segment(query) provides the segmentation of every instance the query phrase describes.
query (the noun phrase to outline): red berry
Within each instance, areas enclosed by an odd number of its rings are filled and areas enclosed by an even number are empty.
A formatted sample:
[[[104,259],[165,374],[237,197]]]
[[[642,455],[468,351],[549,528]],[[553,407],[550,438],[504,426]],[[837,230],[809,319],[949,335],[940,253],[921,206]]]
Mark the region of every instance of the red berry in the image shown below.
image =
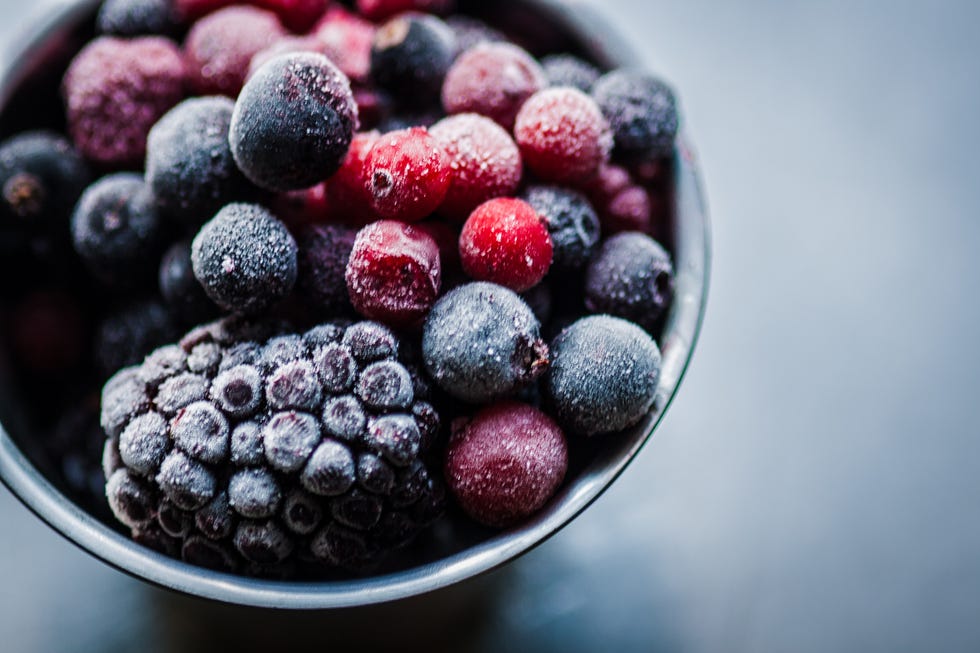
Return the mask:
[[[443,147],[449,156],[454,173],[453,181],[439,212],[455,220],[463,221],[477,206],[490,199],[514,194],[519,187],[523,173],[523,166],[519,150],[510,135],[492,120],[476,114],[463,114],[443,119],[431,128],[430,133]]]
[[[253,57],[286,35],[286,31],[274,13],[249,6],[232,6],[217,11],[204,17],[193,25],[184,44],[185,55],[193,88],[199,95],[222,94],[235,98],[241,90],[247,76]]]
[[[365,167],[367,186],[371,196],[374,209],[382,218],[413,222],[419,221],[434,212],[444,200],[451,184],[453,176],[450,158],[442,147],[424,128],[415,127],[409,129],[392,132],[381,137],[374,145],[368,155]]]
[[[303,32],[311,28],[324,13],[331,0],[252,0],[253,4],[276,13],[285,26],[296,32]]]
[[[603,235],[608,236],[625,231],[638,231],[649,234],[651,226],[651,207],[650,194],[643,188],[632,184],[614,196],[600,211],[600,221]]]
[[[369,180],[366,170],[367,157],[376,141],[381,137],[377,131],[355,134],[344,162],[338,172],[326,182],[326,190],[335,221],[353,225],[362,226],[377,219],[372,203],[372,197],[368,188]]]
[[[323,43],[327,49],[326,53],[337,66],[354,82],[367,83],[370,78],[371,48],[377,26],[339,6],[329,9],[314,29],[314,36]]]
[[[526,165],[544,181],[572,184],[586,182],[596,175],[602,164],[608,160],[613,144],[612,131],[595,101],[580,91],[569,87],[558,87],[539,92],[524,104],[515,122],[515,135]]]
[[[235,4],[237,0],[173,0],[175,12],[178,18],[183,21],[192,21],[200,18],[219,9]]]
[[[370,20],[379,21],[385,20],[397,14],[412,11],[442,14],[450,12],[455,7],[455,0],[357,0],[357,10]]]
[[[174,43],[167,39],[156,37],[125,39],[102,37],[93,41],[77,54],[66,73],[63,86],[66,103],[69,132],[80,153],[90,160],[113,167],[138,165],[144,161],[148,132],[157,121],[184,98],[187,73],[180,51]]]
[[[346,282],[352,305],[362,316],[398,327],[407,327],[417,324],[427,315],[438,295],[441,283],[441,269],[438,244],[424,230],[397,221],[378,221],[364,228],[358,234],[346,269]]]
[[[519,292],[529,289],[541,281],[550,267],[553,256],[553,244],[544,219],[528,204],[521,200],[509,198],[498,198],[487,202],[476,209],[464,225],[459,241],[460,256],[464,271],[473,279],[492,282]]]
[[[454,424],[454,431],[448,447],[445,469],[447,484],[462,508],[472,519],[490,526],[503,527],[515,524],[538,512],[555,493],[563,480],[568,467],[568,450],[564,434],[554,421],[542,412],[528,405],[507,401],[483,409],[467,422]]]
[[[275,216],[285,223],[291,229],[296,229],[308,225],[318,224],[328,221],[330,214],[330,204],[327,194],[325,184],[320,184],[308,189],[283,193],[276,196],[270,208]]]
[[[525,102],[536,93],[548,86],[547,78],[542,68],[527,52],[510,43],[481,43],[462,54],[447,72],[442,91],[442,100],[445,110],[451,114],[472,112],[489,117],[509,131],[513,129],[516,116]]]
[[[624,168],[618,165],[610,163],[603,163],[597,173],[584,189],[595,206],[604,206],[621,191],[632,185],[633,183],[630,173]]]

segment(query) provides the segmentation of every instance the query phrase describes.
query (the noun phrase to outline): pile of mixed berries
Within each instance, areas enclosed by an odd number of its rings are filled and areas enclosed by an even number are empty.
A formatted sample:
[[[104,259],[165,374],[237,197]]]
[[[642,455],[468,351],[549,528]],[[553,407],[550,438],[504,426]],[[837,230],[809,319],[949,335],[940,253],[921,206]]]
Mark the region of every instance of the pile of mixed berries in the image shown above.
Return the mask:
[[[97,16],[97,36],[74,56],[62,80],[65,132],[30,130],[0,143],[0,253],[8,279],[14,267],[45,282],[3,296],[5,336],[21,370],[44,387],[55,377],[69,377],[100,390],[96,399],[75,396],[49,443],[70,488],[98,495],[136,540],[198,565],[250,574],[299,574],[314,568],[367,570],[439,519],[468,519],[493,528],[518,526],[544,507],[562,485],[581,441],[594,443],[641,422],[656,400],[662,358],[656,342],[673,295],[673,265],[665,241],[678,114],[671,89],[645,72],[603,71],[572,54],[543,52],[541,60],[480,19],[454,13],[454,0],[251,0],[105,0]]]

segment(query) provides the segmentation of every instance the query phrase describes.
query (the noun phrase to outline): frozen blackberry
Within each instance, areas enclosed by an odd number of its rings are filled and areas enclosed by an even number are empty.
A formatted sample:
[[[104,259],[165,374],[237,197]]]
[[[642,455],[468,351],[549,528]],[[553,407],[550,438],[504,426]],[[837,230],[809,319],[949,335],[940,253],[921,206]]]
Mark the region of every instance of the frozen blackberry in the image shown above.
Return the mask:
[[[581,319],[563,331],[551,345],[552,362],[543,384],[546,402],[559,422],[571,433],[588,436],[616,432],[634,425],[645,416],[655,401],[661,366],[660,351],[653,339],[637,325],[619,318],[603,315]]]
[[[593,65],[573,55],[563,54],[546,56],[541,63],[550,86],[569,86],[577,89],[585,93],[589,93],[595,83],[601,77],[601,72]]]
[[[187,324],[198,324],[217,316],[218,310],[194,275],[191,259],[191,242],[183,239],[170,247],[162,258],[159,275],[159,284],[161,293],[168,306],[179,320]]]
[[[63,228],[80,196],[90,182],[90,173],[86,164],[65,139],[53,133],[39,131],[24,133],[5,141],[0,147],[0,222],[5,230],[19,226],[38,231],[51,227]]]
[[[313,225],[303,230],[298,237],[298,290],[308,305],[325,315],[343,315],[351,312],[352,308],[346,288],[345,273],[357,234],[356,230],[340,225]]]
[[[625,155],[638,155],[652,157],[668,156],[672,154],[679,124],[679,120],[675,97],[670,87],[660,80],[646,73],[621,69],[606,74],[595,83],[591,93],[613,129],[617,150]]]
[[[594,313],[607,313],[635,322],[649,331],[653,330],[668,308],[673,296],[673,266],[669,255],[661,245],[645,234],[633,232],[626,232],[614,236],[606,241],[589,265],[586,277],[585,292],[585,303],[588,310]]]
[[[129,172],[106,176],[88,188],[82,196],[71,218],[71,231],[74,248],[92,273],[108,284],[120,286],[129,286],[139,282],[155,268],[157,257],[162,249],[163,227],[154,202],[141,176]]]
[[[204,225],[193,241],[191,257],[195,276],[211,299],[225,310],[243,313],[252,313],[260,311],[283,299],[292,289],[297,277],[297,245],[284,225],[259,205],[231,204],[222,209],[211,221]]]
[[[207,97],[186,100],[167,113],[150,131],[147,143],[146,180],[158,205],[165,216],[183,224],[196,227],[211,219],[220,208],[230,203],[249,199],[254,190],[235,164],[228,141],[228,135],[234,104],[230,99],[221,97]]]
[[[413,375],[398,354],[398,341],[388,329],[371,323],[321,325],[303,334],[284,332],[282,326],[233,318],[195,329],[178,344],[164,347],[151,354],[142,365],[119,372],[104,387],[101,421],[107,435],[105,453],[106,491],[112,511],[137,540],[193,563],[215,568],[265,574],[271,564],[281,571],[300,561],[326,567],[356,568],[377,561],[384,553],[405,544],[440,514],[443,501],[441,486],[421,460],[439,431],[439,415],[430,404],[416,400]],[[236,363],[223,369],[218,360]]]
[[[548,363],[548,348],[540,336],[540,324],[529,307],[512,290],[490,283],[478,282],[462,286],[450,292],[438,301],[430,313],[423,330],[422,350],[427,370],[441,388],[454,397],[473,403],[481,403],[512,394],[542,374]]]
[[[128,37],[158,35],[173,35],[178,30],[178,19],[170,0],[104,0],[98,14],[96,22],[97,29],[100,34]]]
[[[174,338],[179,333],[170,313],[161,302],[154,300],[145,300],[128,305],[110,313],[102,322],[97,330],[95,341],[95,358],[100,369],[107,376],[113,374],[125,366],[132,365],[140,361],[155,348]]]
[[[579,270],[586,265],[599,243],[600,231],[599,219],[587,198],[579,192],[565,188],[546,186],[532,186],[525,191],[523,198],[545,220],[553,245],[553,268],[557,271]]]
[[[402,102],[411,105],[424,104],[439,93],[446,74],[456,54],[456,41],[452,30],[441,20],[433,16],[420,14],[404,14],[391,20],[378,29],[374,37],[371,54],[371,75],[376,84],[391,93]]]
[[[230,143],[235,160],[245,176],[258,186],[273,191],[299,190],[313,186],[334,174],[343,163],[358,123],[358,115],[348,79],[327,57],[314,53],[283,54],[264,64],[245,85],[236,103],[230,127]]]

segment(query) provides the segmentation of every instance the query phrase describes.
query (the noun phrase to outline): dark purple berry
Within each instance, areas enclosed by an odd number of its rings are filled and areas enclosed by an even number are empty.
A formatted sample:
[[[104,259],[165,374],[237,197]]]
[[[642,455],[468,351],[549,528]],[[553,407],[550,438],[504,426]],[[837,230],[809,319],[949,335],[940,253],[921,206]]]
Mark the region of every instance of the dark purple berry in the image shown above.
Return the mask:
[[[374,322],[358,322],[346,330],[343,339],[343,343],[357,360],[363,364],[398,356],[398,341],[392,331],[385,326]]]
[[[543,388],[546,400],[560,424],[572,433],[586,436],[620,431],[637,423],[647,414],[656,397],[662,358],[657,345],[645,331],[633,323],[612,316],[592,316],[580,320],[563,331],[552,344],[552,364],[544,380]]]
[[[439,93],[445,76],[455,57],[457,45],[453,31],[441,20],[431,15],[415,14],[403,14],[382,25],[375,34],[371,52],[371,76],[378,86],[388,91],[403,103],[414,106],[427,102]]]
[[[229,481],[228,490],[228,498],[230,506],[240,515],[247,518],[258,519],[272,517],[277,511],[282,498],[282,494],[274,476],[267,470],[258,468],[242,470],[233,475]]]
[[[313,356],[313,363],[324,391],[333,394],[338,394],[350,390],[357,376],[357,363],[347,348],[338,343],[331,343],[317,350]]]
[[[282,510],[281,519],[289,530],[300,535],[308,535],[314,532],[323,520],[323,509],[319,499],[302,490],[294,490],[285,500]]]
[[[230,446],[232,463],[239,466],[258,465],[265,460],[263,434],[261,426],[257,422],[247,421],[236,426],[232,433]]]
[[[617,149],[624,154],[652,157],[668,156],[673,153],[674,141],[678,131],[679,120],[675,97],[670,87],[657,78],[643,72],[626,70],[616,70],[601,77],[593,86],[592,94],[613,130]]]
[[[321,403],[321,388],[317,373],[312,363],[304,360],[300,360],[284,364],[275,370],[269,378],[266,385],[266,400],[269,407],[274,410],[285,410],[292,409],[310,411],[315,409]]]
[[[394,469],[377,455],[366,453],[359,456],[357,463],[357,481],[361,488],[375,494],[388,494],[394,486],[396,479]]]
[[[541,375],[547,366],[548,350],[540,335],[540,324],[529,307],[511,290],[489,283],[478,282],[462,286],[448,293],[435,304],[423,329],[422,349],[426,368],[439,386],[448,393],[465,401],[478,403],[509,395]]]
[[[119,173],[99,180],[84,192],[71,218],[72,239],[75,249],[91,271],[104,282],[114,285],[130,286],[139,281],[155,268],[161,250],[163,231],[158,211],[141,176],[128,173]]]
[[[381,499],[376,496],[355,489],[331,501],[331,514],[338,523],[356,530],[365,531],[376,525],[380,519],[384,507]]]
[[[157,517],[157,522],[165,533],[171,537],[180,539],[186,537],[190,532],[194,522],[194,518],[192,514],[179,508],[168,500],[164,500],[159,507]]]
[[[263,64],[246,84],[238,98],[231,123],[230,141],[235,160],[246,177],[262,188],[278,192],[308,188],[330,177],[342,164],[358,124],[357,110],[347,77],[325,56],[311,53],[281,55]]]
[[[126,466],[137,473],[147,475],[154,471],[162,462],[169,448],[168,423],[159,413],[149,412],[138,416],[130,422],[122,432],[119,439],[119,451],[121,459]]]
[[[367,423],[367,417],[361,404],[355,396],[342,396],[328,400],[324,406],[322,421],[324,431],[332,436],[345,441],[352,441],[362,433]]]
[[[110,438],[118,437],[131,420],[148,409],[151,404],[145,385],[141,380],[138,369],[128,368],[120,371],[110,378],[103,387],[101,406],[100,424]]]
[[[246,521],[239,525],[233,538],[234,546],[245,559],[255,563],[269,564],[282,562],[292,553],[294,546],[292,539],[273,521],[261,522]]]
[[[548,186],[532,186],[525,191],[523,198],[544,219],[553,244],[553,256],[552,269],[558,272],[583,269],[598,246],[600,235],[600,225],[598,216],[587,198],[579,192],[570,189]]]
[[[112,374],[122,368],[139,362],[156,347],[174,338],[178,331],[170,314],[159,301],[143,301],[126,306],[109,314],[100,325],[97,331],[95,341],[95,356],[100,369],[107,375]]]
[[[199,536],[190,536],[184,543],[181,550],[181,558],[191,564],[218,571],[234,571],[238,565],[233,553],[227,547]]]
[[[611,314],[634,322],[651,332],[665,313],[672,299],[674,270],[669,254],[655,241],[647,235],[635,232],[626,232],[612,237],[605,242],[588,267],[585,286],[585,305],[590,312]]]
[[[283,472],[295,472],[304,466],[320,439],[320,430],[315,418],[308,414],[295,412],[282,412],[272,416],[263,429],[263,440],[266,459],[276,469]]]
[[[215,477],[205,466],[188,457],[185,453],[175,449],[163,460],[155,480],[163,491],[176,505],[187,510],[196,510],[208,503],[215,494],[217,489]]]
[[[298,238],[298,259],[299,269],[298,288],[302,296],[311,307],[327,315],[342,315],[352,310],[346,287],[345,274],[348,262],[357,234],[356,230],[340,225],[312,225],[303,231]]]
[[[393,465],[400,467],[410,464],[418,455],[421,449],[421,434],[415,420],[409,415],[394,414],[371,419],[363,436],[364,444],[371,450],[380,454]]]
[[[595,83],[601,77],[601,72],[593,65],[573,55],[565,54],[547,56],[540,61],[548,81],[550,87],[570,86],[585,93],[589,93]]]
[[[146,482],[135,476],[125,469],[119,469],[107,479],[106,493],[109,505],[116,518],[125,525],[134,529],[143,526],[152,520],[158,501],[153,488]]]
[[[361,372],[357,387],[357,395],[369,408],[388,411],[408,408],[414,400],[414,395],[411,377],[405,367],[395,361],[383,361],[370,365]]]
[[[228,135],[234,104],[230,99],[222,97],[205,97],[186,100],[167,113],[150,131],[147,142],[146,181],[162,214],[168,218],[183,224],[196,227],[211,219],[219,209],[228,204],[249,199],[255,191],[235,164],[229,145]]]
[[[258,205],[232,204],[222,209],[213,220],[204,225],[192,243],[192,263],[195,276],[213,301],[226,310],[242,313],[258,312],[284,298],[291,291],[297,276],[297,250],[296,243],[283,224]]]
[[[161,413],[169,417],[173,417],[183,408],[195,402],[207,399],[210,383],[205,376],[189,373],[182,373],[163,382],[159,388],[155,400],[156,406]]]
[[[195,513],[195,524],[198,530],[206,537],[213,540],[221,540],[227,538],[233,530],[235,521],[230,505],[228,496],[226,492],[221,492],[208,504]]]
[[[349,449],[341,443],[325,439],[317,448],[309,460],[300,477],[303,487],[314,494],[321,496],[336,496],[344,494],[353,484],[355,480],[355,463]]]
[[[190,324],[197,324],[216,316],[218,312],[216,305],[210,299],[194,275],[191,260],[191,241],[184,240],[176,243],[168,249],[162,258],[159,275],[159,282],[161,294],[169,307],[181,321]]]
[[[126,37],[160,35],[172,35],[177,31],[179,22],[171,0],[104,0],[99,11],[96,22],[98,34]]]
[[[211,388],[211,398],[222,411],[234,418],[244,418],[253,415],[260,407],[263,395],[263,382],[258,369],[249,365],[240,365],[222,372],[215,378]]]
[[[225,460],[229,453],[230,441],[230,427],[226,418],[210,402],[200,401],[188,406],[180,411],[171,423],[171,435],[176,445],[192,457],[205,463],[216,464]]]

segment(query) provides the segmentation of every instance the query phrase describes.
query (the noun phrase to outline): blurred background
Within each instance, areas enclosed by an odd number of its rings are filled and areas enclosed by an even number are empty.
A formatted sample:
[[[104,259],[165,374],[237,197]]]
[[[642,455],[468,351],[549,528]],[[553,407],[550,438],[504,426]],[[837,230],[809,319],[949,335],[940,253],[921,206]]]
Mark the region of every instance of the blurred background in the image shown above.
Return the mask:
[[[978,253],[980,249],[979,4],[973,0],[743,0],[594,0],[600,11],[679,92],[689,133],[700,153],[714,225],[712,292],[703,337],[685,384],[658,433],[619,482],[564,532],[505,570],[423,605],[387,606],[367,612],[277,617],[257,630],[253,615],[179,599],[124,576],[73,548],[0,488],[0,649],[14,653],[62,651],[141,651],[257,650],[307,636],[322,646],[340,632],[364,635],[364,650],[377,629],[402,634],[402,650],[711,652],[980,651],[980,419],[980,319]],[[28,28],[53,2],[0,0],[0,43]]]

